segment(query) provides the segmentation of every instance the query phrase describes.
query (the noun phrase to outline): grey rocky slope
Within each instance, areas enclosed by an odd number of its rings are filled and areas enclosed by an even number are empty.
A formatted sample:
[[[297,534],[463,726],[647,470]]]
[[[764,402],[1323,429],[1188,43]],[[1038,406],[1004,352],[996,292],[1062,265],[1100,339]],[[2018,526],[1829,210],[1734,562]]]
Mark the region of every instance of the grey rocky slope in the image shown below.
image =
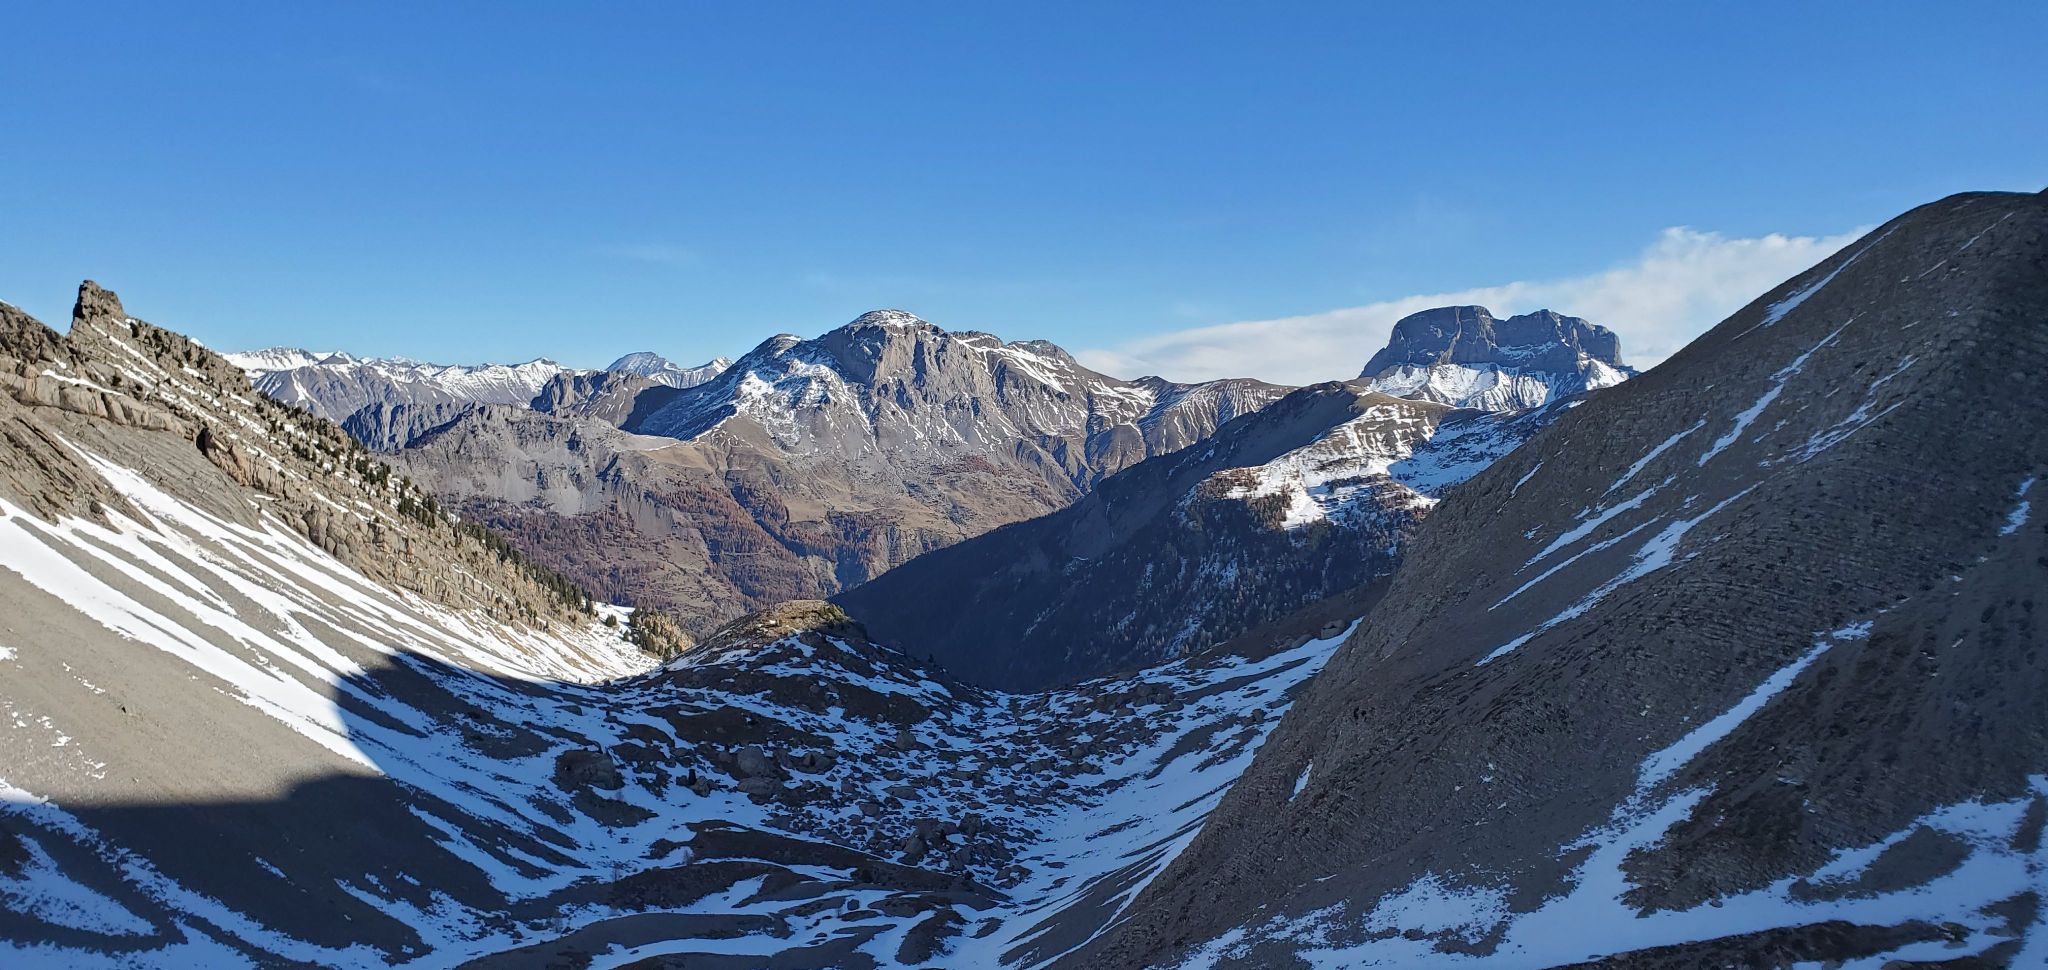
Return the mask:
[[[1557,398],[1617,384],[1636,372],[1621,361],[1619,338],[1608,329],[1546,309],[1498,320],[1483,306],[1448,306],[1417,312],[1396,322],[1389,344],[1370,359],[1360,376],[1389,395],[1492,410],[1516,410],[1539,406]]]
[[[1089,371],[1044,341],[1006,343],[986,334],[948,332],[905,313],[879,310],[814,340],[775,337],[702,386],[590,397],[575,410],[545,415],[507,409],[473,409],[418,434],[395,460],[458,509],[511,534],[532,554],[578,577],[604,596],[670,610],[698,633],[736,615],[787,599],[820,597],[846,589],[930,550],[1068,505],[1105,476],[1143,459],[1200,441],[1224,421],[1273,402],[1288,389],[1243,379],[1184,386],[1156,379],[1123,381]]]
[[[68,339],[0,306],[7,393],[0,402],[0,705],[12,726],[0,739],[0,957],[6,967],[517,966],[676,961],[694,966],[891,967],[1042,962],[1100,930],[1200,824],[1302,683],[1326,660],[1345,624],[1281,651],[1262,644],[1044,696],[1003,695],[953,684],[878,644],[828,604],[794,604],[726,626],[689,655],[655,670],[620,637],[617,612],[562,595],[485,534],[447,520],[329,423],[257,397],[237,371],[199,345],[127,317],[108,293],[88,285]]]
[[[2039,966],[2048,963],[2041,843],[2048,806],[2048,728],[2039,597],[2048,586],[2048,525],[2038,506],[2048,465],[2048,195],[1959,195],[1911,211],[1745,308],[1653,371],[1592,398],[1450,495],[1422,527],[1386,594],[1289,716],[1192,845],[1142,895],[1128,919],[1067,963],[1093,967],[1708,965]]]
[[[1157,457],[1105,479],[1089,494],[1065,509],[927,554],[833,598],[884,638],[918,654],[928,653],[966,679],[1009,689],[1039,689],[1197,652],[1338,593],[1354,593],[1361,613],[1381,580],[1392,571],[1413,528],[1446,489],[1471,476],[1561,413],[1563,404],[1510,415],[1393,398],[1355,381],[1306,387],[1253,414],[1228,422],[1200,446]]]

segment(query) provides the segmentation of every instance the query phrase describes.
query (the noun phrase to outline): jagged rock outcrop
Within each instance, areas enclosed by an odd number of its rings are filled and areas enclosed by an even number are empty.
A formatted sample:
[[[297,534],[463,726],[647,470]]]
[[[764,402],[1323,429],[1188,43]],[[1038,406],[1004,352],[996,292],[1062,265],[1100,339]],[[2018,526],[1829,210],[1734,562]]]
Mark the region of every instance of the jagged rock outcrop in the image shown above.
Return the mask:
[[[1557,398],[1617,384],[1636,372],[1621,362],[1618,336],[1605,328],[1545,309],[1500,320],[1480,306],[1451,306],[1421,311],[1397,321],[1387,346],[1372,357],[1360,375],[1386,394],[1491,410],[1516,410],[1539,406]]]
[[[1352,965],[1677,966],[1734,963],[2038,966],[2044,953],[2039,852],[2048,806],[2048,677],[2038,603],[2048,584],[2048,523],[2038,510],[2048,444],[2048,196],[1973,192],[1914,209],[1752,303],[1652,371],[1588,400],[1449,496],[1422,526],[1387,592],[1184,854],[1146,889],[1127,921],[1062,963],[1087,967]]]

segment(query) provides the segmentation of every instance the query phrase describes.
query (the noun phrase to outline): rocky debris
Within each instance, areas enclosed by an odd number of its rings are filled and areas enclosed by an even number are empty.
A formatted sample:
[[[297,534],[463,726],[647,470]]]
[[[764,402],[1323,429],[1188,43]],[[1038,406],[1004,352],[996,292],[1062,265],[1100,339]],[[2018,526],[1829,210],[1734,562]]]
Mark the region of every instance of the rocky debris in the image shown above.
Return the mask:
[[[821,774],[829,771],[837,765],[837,758],[824,751],[806,751],[787,758],[785,762],[790,770],[808,774]]]
[[[906,935],[896,954],[896,958],[902,965],[917,966],[928,964],[944,952],[950,939],[958,935],[966,921],[953,907],[938,908],[916,923]]]

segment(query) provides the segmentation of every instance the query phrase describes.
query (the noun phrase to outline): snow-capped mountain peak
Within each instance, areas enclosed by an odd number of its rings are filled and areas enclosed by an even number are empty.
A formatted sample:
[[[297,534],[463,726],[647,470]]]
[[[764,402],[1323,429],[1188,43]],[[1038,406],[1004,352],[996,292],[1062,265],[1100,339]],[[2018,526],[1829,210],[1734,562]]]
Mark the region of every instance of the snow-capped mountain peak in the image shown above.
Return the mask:
[[[1287,389],[1245,381],[1180,386],[1156,381],[1125,381],[1084,368],[1063,348],[1043,340],[1011,341],[980,331],[949,331],[906,311],[882,308],[864,313],[845,325],[810,340],[782,334],[764,342],[717,375],[627,429],[689,440],[738,420],[757,427],[785,451],[853,459],[886,454],[890,461],[949,463],[965,452],[998,461],[1012,461],[1019,440],[1060,451],[1072,443],[1101,462],[1068,470],[1083,481],[1163,449],[1182,447],[1225,419],[1275,400]],[[1165,420],[1160,408],[1178,404],[1177,417],[1199,403],[1211,406],[1199,421]],[[1109,440],[1128,436],[1131,442],[1106,451]]]
[[[692,367],[680,365],[657,353],[648,351],[625,354],[604,369],[609,372],[629,374],[646,378],[656,383],[676,388],[692,387],[710,380],[731,365],[731,360],[718,356],[703,364]]]

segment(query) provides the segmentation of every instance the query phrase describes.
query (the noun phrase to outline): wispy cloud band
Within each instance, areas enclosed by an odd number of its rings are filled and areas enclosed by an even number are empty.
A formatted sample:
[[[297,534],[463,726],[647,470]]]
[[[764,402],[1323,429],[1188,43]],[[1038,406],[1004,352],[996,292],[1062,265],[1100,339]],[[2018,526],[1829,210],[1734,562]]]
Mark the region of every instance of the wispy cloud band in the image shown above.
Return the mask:
[[[1665,230],[1633,262],[1605,271],[1556,280],[1514,282],[1447,293],[1423,294],[1295,317],[1206,326],[1140,338],[1109,348],[1083,350],[1077,355],[1087,366],[1122,377],[1157,374],[1185,381],[1244,375],[1291,384],[1351,378],[1386,340],[1395,321],[1411,313],[1436,306],[1478,304],[1504,316],[1547,307],[1609,327],[1621,335],[1624,360],[1643,368],[1657,363],[1755,297],[1860,237],[1867,228],[1830,236],[1788,236],[1776,233],[1754,238],[1736,238],[1676,226]]]

